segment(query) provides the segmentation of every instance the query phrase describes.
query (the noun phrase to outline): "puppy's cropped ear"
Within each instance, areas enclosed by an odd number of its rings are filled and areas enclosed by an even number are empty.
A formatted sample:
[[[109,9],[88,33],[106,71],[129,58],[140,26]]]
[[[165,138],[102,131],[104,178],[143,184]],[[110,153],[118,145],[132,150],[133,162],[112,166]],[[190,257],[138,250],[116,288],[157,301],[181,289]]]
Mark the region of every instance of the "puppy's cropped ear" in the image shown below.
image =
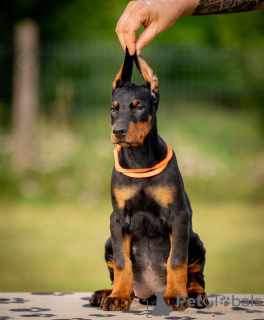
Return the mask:
[[[144,59],[140,56],[137,57],[136,53],[134,56],[134,60],[139,71],[141,75],[145,81],[149,86],[150,87],[151,95],[154,101],[158,99],[159,95],[158,78],[154,73],[153,71],[148,65]]]
[[[119,72],[116,76],[116,77],[113,83],[113,90],[126,84],[131,83],[132,72],[133,68],[133,56],[130,56],[128,49],[126,47],[126,50],[125,59]]]

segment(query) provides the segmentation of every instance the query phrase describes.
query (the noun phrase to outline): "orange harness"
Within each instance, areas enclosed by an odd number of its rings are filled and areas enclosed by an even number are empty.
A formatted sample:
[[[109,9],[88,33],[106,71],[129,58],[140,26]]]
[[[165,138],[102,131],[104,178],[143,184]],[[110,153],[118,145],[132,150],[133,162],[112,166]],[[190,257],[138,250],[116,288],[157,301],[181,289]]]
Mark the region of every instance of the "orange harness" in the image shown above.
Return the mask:
[[[138,169],[126,169],[120,166],[119,161],[119,152],[121,148],[122,147],[118,145],[114,150],[114,154],[115,168],[118,172],[120,172],[129,177],[136,178],[146,178],[151,177],[157,175],[163,171],[166,167],[171,158],[172,158],[173,152],[170,146],[166,143],[167,147],[167,154],[166,158],[159,163],[154,166],[150,168]]]

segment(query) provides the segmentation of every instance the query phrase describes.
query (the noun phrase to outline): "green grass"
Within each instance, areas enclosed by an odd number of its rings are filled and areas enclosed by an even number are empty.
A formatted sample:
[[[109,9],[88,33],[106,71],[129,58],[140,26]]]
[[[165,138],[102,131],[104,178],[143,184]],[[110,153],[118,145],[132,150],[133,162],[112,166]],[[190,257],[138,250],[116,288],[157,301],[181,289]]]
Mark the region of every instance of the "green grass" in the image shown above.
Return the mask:
[[[113,162],[113,146],[110,142],[110,131],[108,110],[96,107],[96,111],[70,127],[60,126],[42,120],[39,125],[33,156],[31,170],[19,176],[12,168],[12,137],[6,133],[0,133],[0,291],[90,291],[110,285],[107,269],[104,262],[104,243],[109,234],[109,217],[111,212],[110,191],[110,179]],[[175,103],[175,107],[171,108],[161,103],[158,114],[159,133],[175,149],[179,164],[194,211],[194,230],[199,233],[207,249],[207,263],[205,272],[208,292],[263,293],[264,289],[263,279],[264,209],[264,156],[263,139],[258,128],[257,119],[250,114],[197,105],[187,106]]]
[[[194,204],[194,228],[200,235],[207,250],[207,263],[205,271],[205,275],[207,280],[207,291],[221,293],[264,293],[264,285],[262,281],[264,275],[263,266],[263,256],[262,254],[264,242],[263,234],[264,230],[264,204],[227,203],[223,202],[224,203]]]
[[[104,243],[109,234],[109,219],[111,208],[109,204],[99,206],[89,209],[84,209],[74,205],[60,205],[36,206],[27,204],[19,205],[1,206],[0,227],[0,291],[90,291],[111,286],[106,265],[104,261]],[[251,205],[244,203],[204,203],[194,202],[193,206],[194,212],[194,230],[199,233],[207,250],[207,262],[205,270],[207,292],[214,293],[263,293],[264,289],[263,279],[264,275],[263,262],[264,204]]]
[[[9,291],[78,291],[91,290],[98,286],[105,286],[107,274],[103,256],[104,242],[109,233],[108,220],[109,207],[94,208],[90,210],[81,209],[79,206],[67,205],[40,206],[20,205],[19,206],[1,207],[0,230],[1,237],[0,262],[0,290]]]

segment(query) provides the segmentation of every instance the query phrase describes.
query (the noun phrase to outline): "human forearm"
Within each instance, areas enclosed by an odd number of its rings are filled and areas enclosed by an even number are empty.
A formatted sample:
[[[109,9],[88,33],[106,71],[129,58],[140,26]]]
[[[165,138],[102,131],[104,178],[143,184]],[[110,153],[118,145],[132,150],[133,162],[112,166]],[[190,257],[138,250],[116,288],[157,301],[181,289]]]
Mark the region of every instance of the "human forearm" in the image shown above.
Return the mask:
[[[262,9],[264,8],[264,0],[209,0],[199,0],[199,4],[198,5],[192,14],[195,15],[200,15],[219,14],[223,14],[234,13],[250,11]]]
[[[117,35],[124,50],[128,48],[131,55],[135,53],[140,54],[141,50],[147,46],[149,42],[153,40],[156,36],[171,27],[180,16],[187,15],[201,15],[218,14],[244,12],[256,10],[264,8],[264,0],[139,0],[137,1],[130,1],[122,16],[120,18],[116,28]],[[136,32],[142,24],[145,29],[136,40]]]

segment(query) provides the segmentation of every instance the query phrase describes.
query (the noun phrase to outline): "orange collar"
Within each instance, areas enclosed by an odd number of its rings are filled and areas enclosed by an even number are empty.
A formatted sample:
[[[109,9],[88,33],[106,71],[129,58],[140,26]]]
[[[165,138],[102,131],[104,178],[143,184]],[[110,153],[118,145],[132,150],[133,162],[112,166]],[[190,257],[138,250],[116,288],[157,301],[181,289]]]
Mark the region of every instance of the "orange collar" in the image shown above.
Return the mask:
[[[170,146],[166,143],[167,147],[167,154],[166,158],[159,163],[154,166],[150,168],[138,169],[126,169],[120,166],[119,161],[119,152],[121,148],[122,147],[118,145],[114,150],[115,169],[119,172],[120,172],[129,177],[136,178],[146,178],[151,177],[157,175],[163,171],[166,167],[171,158],[172,158],[173,152]]]

